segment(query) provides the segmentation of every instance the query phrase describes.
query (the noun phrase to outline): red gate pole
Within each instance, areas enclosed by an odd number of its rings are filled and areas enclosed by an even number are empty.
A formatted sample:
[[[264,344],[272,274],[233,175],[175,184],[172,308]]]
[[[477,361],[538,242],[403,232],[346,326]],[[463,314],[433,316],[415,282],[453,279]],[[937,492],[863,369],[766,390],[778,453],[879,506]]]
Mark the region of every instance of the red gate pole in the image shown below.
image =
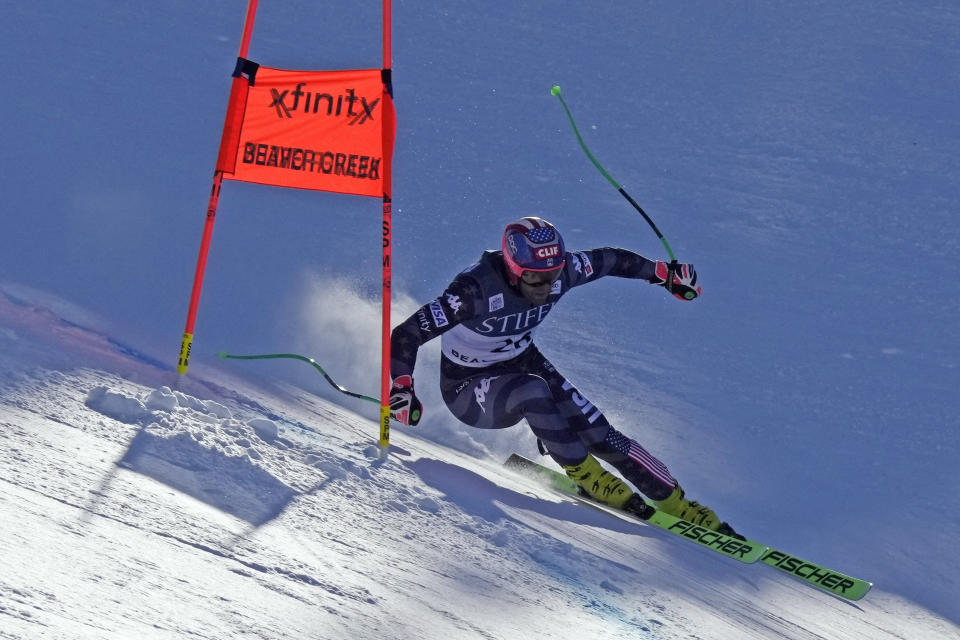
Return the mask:
[[[234,118],[236,101],[245,79],[235,74],[229,100],[221,142],[220,154],[214,176],[206,217],[185,327],[182,340],[177,370],[179,374],[186,374],[188,369],[198,306],[219,198],[223,177],[222,162],[227,143],[235,139],[239,132]],[[249,0],[238,57],[247,58],[254,23],[258,0]],[[236,151],[235,145],[233,151],[235,157]]]
[[[389,400],[391,382],[390,373],[390,361],[391,351],[390,338],[391,328],[390,323],[392,276],[392,154],[394,131],[394,114],[392,106],[392,76],[391,25],[391,0],[383,0],[383,51],[382,74],[384,85],[384,120],[382,128],[382,148],[384,169],[383,180],[383,214],[382,222],[383,244],[382,305],[382,353],[380,425],[379,444],[381,448],[381,455],[385,455],[389,446],[390,423]]]

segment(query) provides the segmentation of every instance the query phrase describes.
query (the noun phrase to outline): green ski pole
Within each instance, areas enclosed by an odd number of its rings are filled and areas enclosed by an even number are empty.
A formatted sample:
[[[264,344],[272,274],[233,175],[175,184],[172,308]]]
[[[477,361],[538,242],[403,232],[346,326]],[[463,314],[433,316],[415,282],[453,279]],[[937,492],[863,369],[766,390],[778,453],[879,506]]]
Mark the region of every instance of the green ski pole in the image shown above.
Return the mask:
[[[588,148],[580,133],[569,108],[561,94],[561,89],[559,85],[554,85],[551,89],[551,94],[558,98],[568,118],[574,133],[582,149],[596,168],[643,217],[662,243],[670,259],[668,270],[667,289],[672,292],[673,274],[676,270],[677,260],[668,242],[649,215],[642,208],[626,191],[603,167]]]
[[[235,355],[220,351],[217,356],[222,359],[244,359],[248,360],[257,359],[278,359],[282,358],[299,360],[307,363],[311,365],[320,372],[329,383],[337,390],[349,396],[375,403],[379,405],[381,401],[372,397],[350,391],[336,383],[322,367],[313,359],[302,355],[285,353],[252,355]]]

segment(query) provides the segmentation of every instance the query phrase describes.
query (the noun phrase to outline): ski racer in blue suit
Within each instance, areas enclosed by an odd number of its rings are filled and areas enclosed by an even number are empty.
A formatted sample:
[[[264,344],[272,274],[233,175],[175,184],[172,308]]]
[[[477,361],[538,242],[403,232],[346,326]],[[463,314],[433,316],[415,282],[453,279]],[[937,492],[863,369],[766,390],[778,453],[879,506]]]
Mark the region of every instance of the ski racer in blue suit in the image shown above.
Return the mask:
[[[441,394],[448,408],[462,423],[479,428],[506,428],[525,418],[541,446],[588,495],[610,505],[648,518],[653,511],[622,479],[603,468],[597,459],[607,462],[660,509],[711,530],[736,535],[732,528],[719,520],[713,510],[688,499],[665,465],[636,442],[613,427],[602,413],[547,360],[534,343],[533,334],[566,292],[607,275],[642,280],[665,287],[680,300],[690,301],[702,294],[693,265],[653,261],[627,250],[611,247],[567,253],[562,237],[552,224],[538,217],[526,217],[507,224],[499,251],[485,251],[477,262],[456,276],[444,292],[394,328],[391,338],[391,417],[405,424],[416,425],[423,409],[414,392],[413,373],[419,347],[431,339],[441,336]]]

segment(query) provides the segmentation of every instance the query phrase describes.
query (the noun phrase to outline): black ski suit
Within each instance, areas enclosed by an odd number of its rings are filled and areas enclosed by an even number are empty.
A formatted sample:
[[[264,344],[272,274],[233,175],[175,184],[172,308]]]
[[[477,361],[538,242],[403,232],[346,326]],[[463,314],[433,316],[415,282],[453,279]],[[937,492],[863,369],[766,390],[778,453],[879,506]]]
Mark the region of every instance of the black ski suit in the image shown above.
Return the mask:
[[[545,304],[532,305],[507,278],[501,251],[485,251],[478,262],[460,273],[439,297],[426,304],[393,330],[391,344],[391,376],[412,375],[419,346],[442,335],[441,392],[450,411],[463,423],[480,428],[506,428],[525,418],[552,458],[563,467],[581,463],[589,453],[615,466],[639,491],[656,501],[666,498],[677,484],[665,465],[634,441],[611,426],[601,411],[582,395],[537,349],[532,334],[567,290],[607,275],[655,281],[655,262],[627,250],[609,247],[565,254],[566,263]]]

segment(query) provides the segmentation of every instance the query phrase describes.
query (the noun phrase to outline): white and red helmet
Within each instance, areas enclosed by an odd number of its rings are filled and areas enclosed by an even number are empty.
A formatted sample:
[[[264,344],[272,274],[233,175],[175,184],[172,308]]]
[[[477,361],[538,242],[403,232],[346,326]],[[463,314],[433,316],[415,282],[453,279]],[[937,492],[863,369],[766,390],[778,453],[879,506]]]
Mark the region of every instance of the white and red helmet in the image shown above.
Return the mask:
[[[525,271],[546,272],[558,270],[565,265],[565,248],[563,240],[556,228],[549,222],[538,217],[524,217],[508,224],[504,231],[502,241],[503,258],[511,283],[515,285]]]

